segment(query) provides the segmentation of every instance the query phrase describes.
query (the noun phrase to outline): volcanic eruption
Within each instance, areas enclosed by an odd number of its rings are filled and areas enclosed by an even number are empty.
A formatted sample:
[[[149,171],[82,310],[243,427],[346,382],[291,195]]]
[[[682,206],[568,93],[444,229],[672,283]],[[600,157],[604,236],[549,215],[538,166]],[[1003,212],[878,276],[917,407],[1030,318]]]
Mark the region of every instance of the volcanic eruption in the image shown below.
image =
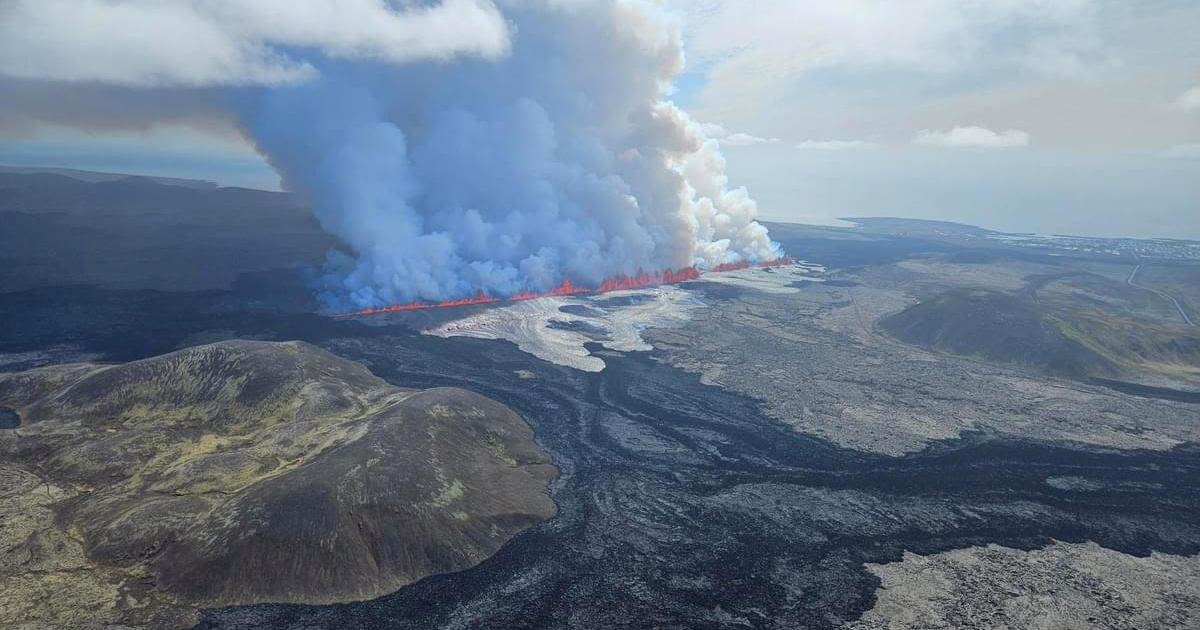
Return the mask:
[[[620,275],[606,278],[594,289],[575,285],[568,279],[545,292],[522,291],[503,298],[490,296],[481,291],[470,297],[442,300],[434,302],[418,301],[357,309],[337,315],[342,317],[445,308],[520,301],[546,297],[599,294],[625,290],[631,290],[698,279],[702,272],[695,266],[681,269],[650,273],[641,272],[633,276]],[[721,273],[750,268],[751,264],[743,259],[736,262],[720,264],[710,269],[710,273]],[[785,256],[757,264],[758,267],[769,268],[793,264],[795,260]]]
[[[664,98],[684,62],[677,24],[660,8],[642,2],[591,0],[573,3],[500,1],[493,8],[506,18],[508,49],[494,56],[470,53],[430,61],[389,64],[311,59],[320,76],[301,85],[241,92],[238,110],[245,130],[284,178],[285,186],[306,195],[323,227],[345,240],[353,254],[331,253],[320,277],[319,290],[327,309],[340,312],[400,305],[467,302],[611,289],[614,285],[671,282],[674,274],[771,261],[780,255],[764,227],[755,222],[756,206],[744,189],[729,190],[719,149],[685,113]]]
[[[567,291],[600,291],[624,283],[671,281],[674,275],[773,261],[782,254],[756,219],[757,207],[745,189],[729,187],[717,142],[668,98],[685,63],[679,25],[660,3],[640,0],[306,0],[294,2],[92,2],[77,16],[66,0],[18,1],[12,9],[9,50],[46,48],[37,34],[78,33],[67,42],[74,54],[0,56],[0,73],[52,81],[63,90],[101,91],[109,105],[88,111],[83,126],[145,128],[161,122],[236,127],[279,172],[284,188],[305,199],[323,228],[346,246],[329,254],[312,282],[326,309],[334,313],[404,304],[516,298]]]

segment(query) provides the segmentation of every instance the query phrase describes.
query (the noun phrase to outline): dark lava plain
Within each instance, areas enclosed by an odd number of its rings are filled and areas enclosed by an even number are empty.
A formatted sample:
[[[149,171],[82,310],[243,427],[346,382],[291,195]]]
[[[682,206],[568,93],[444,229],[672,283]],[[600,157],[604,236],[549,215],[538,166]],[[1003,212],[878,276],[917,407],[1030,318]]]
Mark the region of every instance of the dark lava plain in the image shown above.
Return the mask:
[[[0,429],[13,429],[19,427],[21,419],[17,411],[7,407],[0,406]]]
[[[216,336],[306,340],[367,366],[380,377],[404,387],[463,386],[498,400],[524,415],[561,471],[551,490],[559,515],[519,535],[487,561],[465,572],[432,577],[373,601],[331,606],[263,605],[206,611],[200,628],[419,628],[444,627],[528,628],[669,627],[834,628],[871,607],[879,581],[861,563],[899,560],[903,550],[926,553],[991,543],[1029,549],[1056,540],[1091,541],[1130,554],[1200,552],[1200,449],[1190,445],[1165,452],[1086,450],[998,440],[975,434],[899,458],[866,454],[803,435],[761,414],[756,400],[700,383],[697,376],[655,361],[654,353],[604,354],[609,368],[593,375],[541,362],[506,342],[424,337],[402,325],[324,318],[289,308],[262,309],[251,292],[165,293],[62,289],[8,293],[0,303],[0,352],[34,352],[58,343],[123,362]],[[1047,484],[1047,477],[1080,476],[1099,481],[1100,490],[1060,489]]]

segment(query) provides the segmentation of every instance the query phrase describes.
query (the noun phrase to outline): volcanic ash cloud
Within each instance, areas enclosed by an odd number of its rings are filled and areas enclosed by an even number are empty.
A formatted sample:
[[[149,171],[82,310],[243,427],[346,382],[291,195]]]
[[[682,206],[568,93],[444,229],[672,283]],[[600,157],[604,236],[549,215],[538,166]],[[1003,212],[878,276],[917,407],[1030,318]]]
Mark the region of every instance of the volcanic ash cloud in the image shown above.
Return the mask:
[[[755,218],[756,205],[743,189],[728,188],[722,156],[698,125],[664,98],[684,63],[678,27],[658,4],[634,0],[215,0],[126,0],[16,0],[0,17],[0,85],[32,87],[63,95],[25,113],[89,127],[140,127],[194,117],[202,124],[231,117],[279,171],[286,187],[307,197],[324,228],[342,238],[351,251],[329,255],[318,284],[331,309],[351,309],[407,302],[544,291],[567,279],[579,286],[596,286],[607,276],[777,258],[777,250]],[[97,93],[123,104],[61,112],[66,103],[86,103]]]
[[[511,32],[508,52],[492,59],[470,54],[452,59],[400,64],[315,62],[321,77],[300,86],[254,90],[240,106],[246,130],[281,173],[286,186],[307,195],[321,224],[352,246],[355,256],[330,255],[322,282],[323,297],[333,309],[462,297],[480,292],[501,296],[524,290],[545,291],[565,279],[593,287],[607,276],[696,265],[706,267],[734,260],[766,261],[778,256],[765,228],[755,222],[756,206],[743,189],[728,190],[718,147],[681,110],[663,99],[665,89],[684,64],[677,26],[657,8],[641,2],[512,2],[499,5]]]

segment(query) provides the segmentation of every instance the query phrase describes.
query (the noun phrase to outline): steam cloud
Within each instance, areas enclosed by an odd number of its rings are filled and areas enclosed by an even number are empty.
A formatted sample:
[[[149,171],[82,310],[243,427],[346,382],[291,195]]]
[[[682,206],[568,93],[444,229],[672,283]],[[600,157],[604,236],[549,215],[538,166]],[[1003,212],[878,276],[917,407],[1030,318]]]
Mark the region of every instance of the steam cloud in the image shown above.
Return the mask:
[[[779,250],[755,219],[756,205],[744,189],[729,189],[717,143],[663,96],[684,63],[678,27],[657,5],[631,0],[452,0],[395,11],[380,0],[349,1],[361,15],[381,11],[394,23],[373,27],[288,18],[281,42],[268,40],[262,11],[232,0],[204,4],[180,1],[165,3],[205,21],[210,37],[217,22],[244,69],[223,77],[204,62],[183,78],[142,70],[127,76],[109,66],[93,72],[90,64],[56,66],[54,72],[75,80],[143,85],[157,77],[169,85],[221,86],[245,132],[281,174],[286,188],[305,194],[324,228],[344,239],[355,255],[330,254],[320,283],[323,300],[334,309],[464,297],[480,291],[497,296],[548,289],[565,279],[592,286],[607,276],[698,265],[702,268],[743,259],[756,262],[776,259]],[[328,0],[275,5],[284,13],[329,5]],[[448,40],[442,36],[457,14],[471,18]],[[0,72],[24,78],[39,74],[36,68],[13,73],[0,53]],[[403,33],[405,46],[389,46],[389,32]],[[228,16],[244,15],[239,27],[228,26]]]

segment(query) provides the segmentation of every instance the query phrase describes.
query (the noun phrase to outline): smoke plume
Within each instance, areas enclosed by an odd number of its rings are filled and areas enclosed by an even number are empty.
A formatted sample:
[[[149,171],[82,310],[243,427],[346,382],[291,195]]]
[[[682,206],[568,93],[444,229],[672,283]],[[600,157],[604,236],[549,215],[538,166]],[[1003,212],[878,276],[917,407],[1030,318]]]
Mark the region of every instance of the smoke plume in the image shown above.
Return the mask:
[[[764,227],[755,222],[756,206],[744,189],[729,189],[717,143],[665,97],[684,60],[678,25],[656,4],[634,0],[451,0],[438,3],[387,3],[382,0],[353,0],[343,4],[375,25],[348,21],[323,0],[262,4],[224,0],[208,3],[174,0],[160,3],[129,2],[123,10],[150,5],[173,20],[198,19],[206,36],[230,49],[218,59],[192,59],[185,74],[136,65],[133,72],[92,63],[56,64],[48,79],[145,86],[149,83],[222,90],[240,127],[279,172],[286,188],[304,195],[324,228],[342,238],[353,251],[329,255],[320,283],[321,296],[330,309],[360,308],[417,300],[436,301],[483,293],[494,296],[549,289],[563,280],[594,287],[608,276],[695,266],[707,268],[740,260],[763,262],[779,256]],[[43,70],[23,66],[6,74],[27,79]],[[136,41],[119,49],[135,58]],[[178,45],[187,54],[205,47]],[[0,74],[10,65],[0,53]]]

